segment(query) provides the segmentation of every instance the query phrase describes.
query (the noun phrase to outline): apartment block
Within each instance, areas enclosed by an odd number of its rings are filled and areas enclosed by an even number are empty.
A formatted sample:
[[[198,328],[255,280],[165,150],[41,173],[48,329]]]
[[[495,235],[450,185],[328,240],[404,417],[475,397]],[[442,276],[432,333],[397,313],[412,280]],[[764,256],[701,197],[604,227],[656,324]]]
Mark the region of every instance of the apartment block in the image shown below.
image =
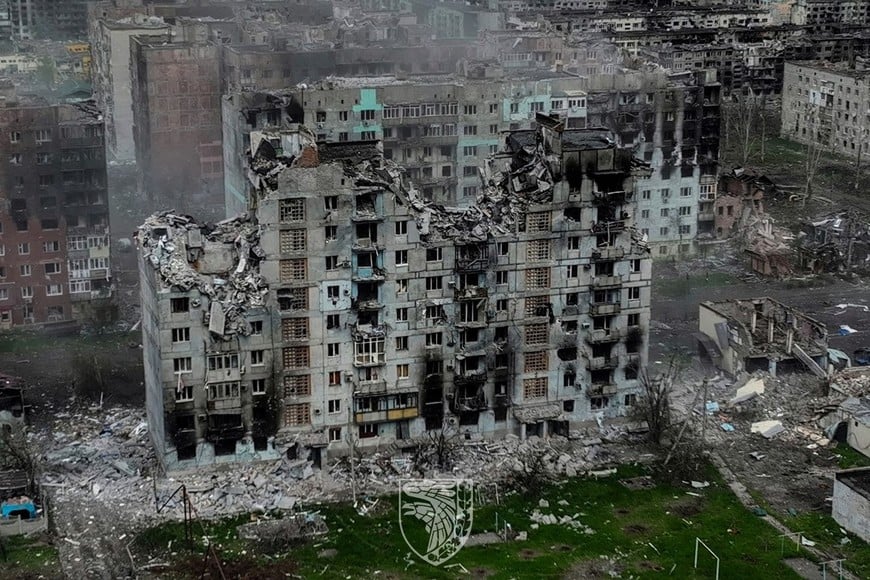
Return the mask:
[[[301,88],[265,93],[252,92],[229,95],[223,102],[224,167],[227,216],[245,211],[253,187],[246,166],[245,152],[251,148],[250,132],[304,122],[320,141],[347,142],[382,139],[385,157],[401,164],[426,198],[461,207],[473,204],[481,191],[479,167],[502,146],[504,133],[534,127],[536,114],[543,112],[560,116],[569,128],[604,127],[612,129],[619,143],[632,146],[638,159],[652,167],[644,179],[636,224],[647,236],[657,257],[694,253],[698,234],[706,230],[697,223],[715,197],[719,137],[719,85],[707,71],[671,75],[662,71],[634,71],[578,77],[564,72],[544,72],[533,69],[510,71],[502,67],[464,63],[463,74],[413,77],[333,78]]]
[[[870,127],[867,114],[870,109],[870,71],[852,67],[845,63],[814,62],[787,62],[785,66],[781,124],[781,132],[784,137],[803,143],[818,142],[825,150],[856,157],[866,151]]]
[[[412,446],[430,430],[451,429],[468,438],[564,434],[586,422],[622,416],[638,398],[638,372],[647,362],[651,263],[647,246],[634,227],[634,174],[645,168],[605,130],[566,129],[564,121],[540,115],[537,130],[511,131],[503,152],[483,165],[482,191],[474,205],[452,208],[427,200],[397,164],[384,158],[376,141],[318,143],[314,132],[298,125],[252,132],[248,169],[254,188],[248,216],[207,228],[180,216],[156,215],[140,229],[144,347],[149,420],[158,453],[169,469],[269,457],[299,443],[321,458],[346,453],[351,440],[366,449],[393,444]]]
[[[136,14],[115,20],[93,12],[89,35],[93,60],[93,76],[94,94],[97,104],[103,112],[106,125],[107,154],[110,160],[122,163],[130,163],[136,160],[133,132],[134,121],[132,95],[130,38],[136,36],[156,35],[165,39],[170,27],[160,18]]]
[[[0,113],[0,182],[2,186],[0,219],[0,329],[23,325],[55,325],[83,319],[92,307],[111,296],[111,270],[109,262],[109,230],[103,126],[100,114],[91,104],[51,105],[42,102],[8,97]]]
[[[133,119],[133,131],[140,191],[154,207],[171,208],[188,213],[205,214],[212,219],[222,217],[223,181],[220,110],[219,47],[213,44],[165,43],[153,36],[135,36],[130,39]]]

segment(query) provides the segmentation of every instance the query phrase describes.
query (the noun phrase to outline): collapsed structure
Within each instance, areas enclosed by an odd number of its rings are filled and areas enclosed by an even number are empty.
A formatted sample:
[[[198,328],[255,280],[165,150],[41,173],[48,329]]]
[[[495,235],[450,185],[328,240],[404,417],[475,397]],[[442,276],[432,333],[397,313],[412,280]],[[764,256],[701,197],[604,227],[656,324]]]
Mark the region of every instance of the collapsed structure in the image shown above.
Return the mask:
[[[854,210],[847,210],[805,221],[802,225],[802,235],[797,246],[797,251],[800,267],[814,273],[840,271],[855,268],[867,268],[870,264],[870,219]]]
[[[699,331],[696,335],[700,349],[722,370],[733,376],[743,372],[766,371],[775,376],[780,372],[807,369],[821,378],[827,377],[828,362],[827,331],[823,324],[790,307],[768,297],[749,300],[730,300],[718,302],[703,301],[699,307]]]
[[[381,152],[378,142],[321,143],[304,127],[252,132],[247,173],[253,188],[248,219],[219,224],[217,235],[181,217],[156,216],[141,228],[143,326],[149,423],[159,456],[168,468],[268,456],[303,444],[317,464],[327,454],[346,453],[348,445],[412,447],[427,431],[446,429],[461,432],[466,438],[566,434],[586,421],[622,415],[636,400],[638,372],[646,362],[649,315],[650,258],[646,243],[633,226],[635,173],[649,170],[605,130],[568,130],[555,118],[538,115],[539,130],[510,133],[503,152],[489,162],[476,204],[461,209],[427,200]],[[218,285],[228,288],[223,295],[209,293]]]

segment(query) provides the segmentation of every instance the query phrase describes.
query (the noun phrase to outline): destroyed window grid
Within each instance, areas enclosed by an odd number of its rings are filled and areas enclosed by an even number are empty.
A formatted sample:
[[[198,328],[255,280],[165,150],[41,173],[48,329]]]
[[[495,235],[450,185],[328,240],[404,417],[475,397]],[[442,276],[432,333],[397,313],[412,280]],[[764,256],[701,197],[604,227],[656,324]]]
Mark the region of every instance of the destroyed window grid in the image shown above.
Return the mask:
[[[310,375],[298,375],[294,376],[288,376],[284,377],[284,397],[307,396],[311,396],[311,386]]]
[[[526,271],[526,289],[545,289],[550,287],[550,269],[545,267],[546,268],[531,268]]]
[[[305,222],[305,202],[304,198],[294,198],[292,199],[284,199],[279,201],[279,218],[282,223]]]
[[[551,232],[551,216],[550,212],[533,212],[526,215],[526,227],[527,233]]]
[[[284,424],[287,426],[300,426],[310,424],[310,403],[301,403],[299,404],[290,404],[285,407],[284,418]]]
[[[525,298],[525,313],[526,317],[544,316],[547,312],[547,307],[549,300],[549,296],[530,296]]]
[[[309,347],[305,346],[299,346],[297,347],[287,347],[283,348],[282,357],[284,369],[294,369],[307,368],[310,363]]]
[[[525,329],[525,343],[528,345],[547,344],[548,340],[548,324],[534,324],[532,325],[527,325]]]
[[[531,352],[525,353],[525,365],[524,372],[528,373],[544,371],[548,370],[548,351],[540,351],[538,352]]]
[[[287,311],[299,311],[308,309],[308,288],[297,288],[293,289],[278,289],[277,296],[280,310]]]
[[[523,393],[524,399],[530,399],[543,398],[547,396],[548,384],[548,379],[545,377],[539,377],[537,378],[527,378],[523,380]]]
[[[280,260],[280,282],[299,281],[303,281],[307,279],[307,259],[301,258],[297,259]]]
[[[295,229],[293,230],[282,230],[280,233],[280,250],[282,254],[298,252],[304,252],[307,250],[306,229]]]

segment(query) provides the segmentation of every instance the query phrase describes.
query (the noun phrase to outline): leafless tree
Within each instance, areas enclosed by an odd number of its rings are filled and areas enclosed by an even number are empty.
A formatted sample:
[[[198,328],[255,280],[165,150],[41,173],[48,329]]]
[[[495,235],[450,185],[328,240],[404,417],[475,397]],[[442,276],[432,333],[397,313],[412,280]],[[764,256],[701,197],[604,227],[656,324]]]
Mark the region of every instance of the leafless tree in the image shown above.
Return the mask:
[[[821,124],[822,120],[819,113],[819,106],[815,105],[811,114],[809,138],[805,146],[804,173],[805,182],[804,187],[803,206],[812,198],[814,181],[818,170],[822,154],[825,146],[822,142],[822,138],[825,133]]]
[[[756,125],[760,115],[759,100],[750,88],[750,95],[735,94],[729,103],[724,107],[726,130],[726,136],[734,135],[741,162],[744,166],[748,161],[757,137]]]
[[[24,425],[2,425],[0,429],[0,470],[23,470],[27,477],[29,493],[35,491],[36,465],[32,450],[27,440]]]
[[[414,459],[414,464],[416,469],[423,471],[428,467],[436,467],[440,469],[448,469],[452,466],[457,454],[459,443],[456,431],[448,428],[444,428],[437,430],[429,431],[418,446]]]
[[[538,497],[547,485],[555,480],[553,473],[548,469],[544,458],[546,454],[540,449],[529,448],[517,455],[518,466],[509,473],[506,482],[509,488],[527,497]]]
[[[670,399],[674,383],[679,379],[684,367],[683,361],[676,355],[672,355],[662,372],[653,377],[646,370],[642,371],[639,378],[643,391],[637,403],[633,408],[632,416],[634,420],[646,422],[649,428],[648,435],[650,441],[656,444],[661,444],[672,424],[672,414]]]

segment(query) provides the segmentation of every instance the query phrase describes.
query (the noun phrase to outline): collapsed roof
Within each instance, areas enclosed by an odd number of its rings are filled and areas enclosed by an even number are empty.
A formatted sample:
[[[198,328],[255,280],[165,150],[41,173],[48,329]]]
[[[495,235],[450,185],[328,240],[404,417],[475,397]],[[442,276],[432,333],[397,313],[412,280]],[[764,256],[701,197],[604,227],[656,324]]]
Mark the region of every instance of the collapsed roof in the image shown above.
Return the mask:
[[[225,220],[213,225],[196,224],[191,217],[162,212],[150,216],[138,230],[137,238],[143,256],[153,267],[164,286],[182,292],[196,291],[208,301],[209,329],[214,335],[224,338],[236,334],[249,335],[250,328],[243,316],[247,309],[263,307],[268,290],[267,281],[259,274],[259,263],[266,256],[259,244],[259,227],[249,219],[242,217]]]

